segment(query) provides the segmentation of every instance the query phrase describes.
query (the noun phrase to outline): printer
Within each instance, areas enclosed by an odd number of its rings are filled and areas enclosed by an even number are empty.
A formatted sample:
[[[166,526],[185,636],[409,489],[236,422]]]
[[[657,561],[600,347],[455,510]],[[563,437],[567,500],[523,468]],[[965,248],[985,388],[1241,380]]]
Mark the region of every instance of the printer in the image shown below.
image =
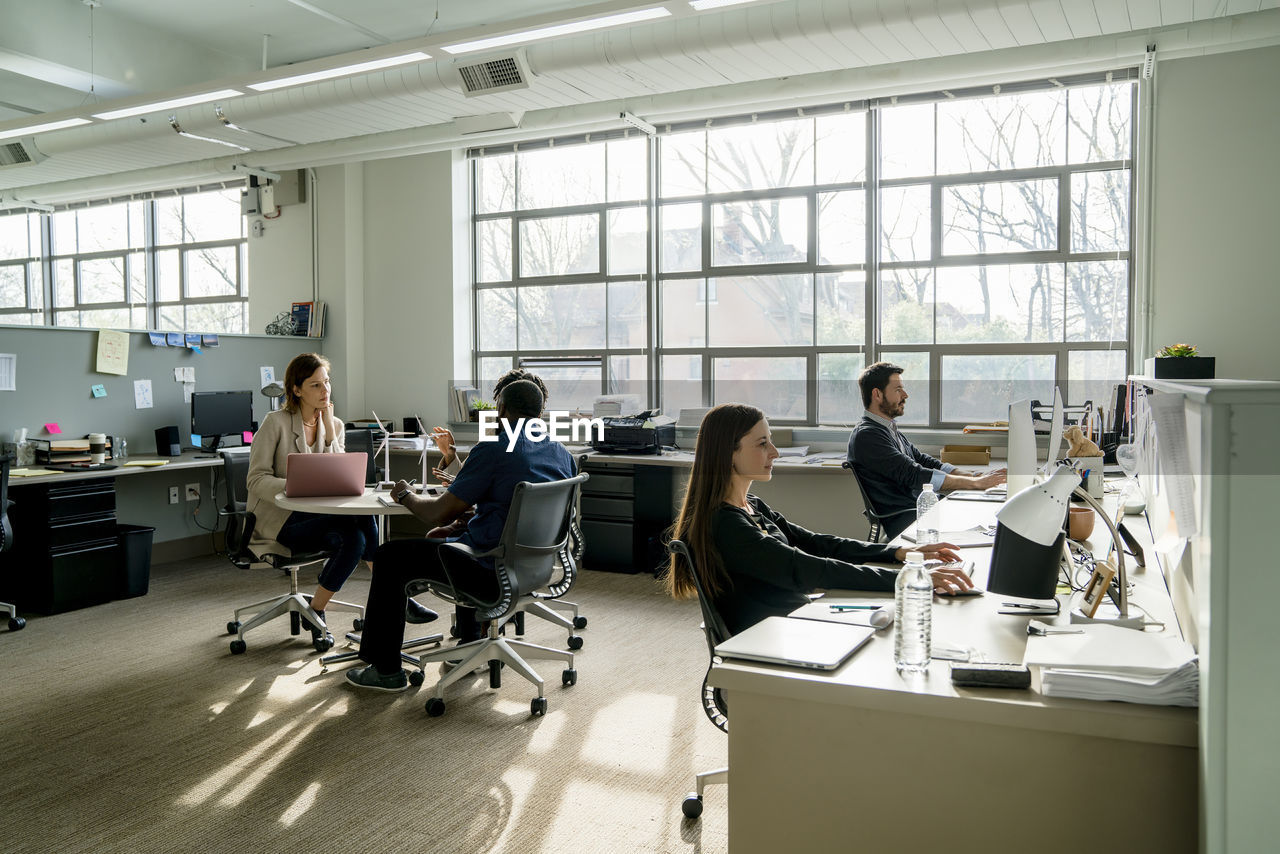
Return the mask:
[[[675,442],[675,418],[647,411],[633,416],[606,416],[601,419],[604,425],[603,438],[598,436],[591,441],[593,449],[600,452],[615,453],[660,454],[662,446],[672,446]]]

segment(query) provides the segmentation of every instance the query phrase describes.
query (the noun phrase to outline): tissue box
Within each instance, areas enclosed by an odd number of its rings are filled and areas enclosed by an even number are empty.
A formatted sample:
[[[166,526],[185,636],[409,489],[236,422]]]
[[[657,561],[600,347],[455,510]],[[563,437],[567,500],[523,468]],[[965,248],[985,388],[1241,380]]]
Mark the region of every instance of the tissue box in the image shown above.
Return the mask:
[[[975,465],[984,466],[990,464],[991,450],[989,446],[946,445],[942,449],[940,456],[941,461],[955,465]]]

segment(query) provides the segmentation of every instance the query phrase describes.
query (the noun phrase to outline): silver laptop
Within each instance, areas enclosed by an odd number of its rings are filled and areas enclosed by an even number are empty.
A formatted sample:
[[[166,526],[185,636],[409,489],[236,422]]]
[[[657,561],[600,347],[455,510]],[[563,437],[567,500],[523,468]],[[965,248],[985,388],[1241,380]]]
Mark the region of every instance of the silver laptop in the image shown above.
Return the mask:
[[[302,497],[337,497],[363,495],[364,491],[367,461],[367,455],[362,452],[345,453],[290,453],[287,458],[285,495],[291,498]]]
[[[839,623],[771,616],[718,645],[715,654],[724,657],[828,671],[836,669],[874,634],[874,628]]]

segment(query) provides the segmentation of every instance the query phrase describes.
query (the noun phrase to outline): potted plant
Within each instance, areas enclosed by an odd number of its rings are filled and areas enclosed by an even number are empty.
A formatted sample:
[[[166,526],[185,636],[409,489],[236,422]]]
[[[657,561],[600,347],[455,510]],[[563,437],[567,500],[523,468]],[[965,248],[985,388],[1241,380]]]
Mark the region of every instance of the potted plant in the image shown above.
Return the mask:
[[[1151,372],[1155,378],[1166,379],[1213,379],[1215,375],[1215,358],[1210,356],[1200,356],[1194,344],[1178,343],[1163,348],[1157,352]]]
[[[491,410],[496,409],[496,404],[490,401],[479,399],[473,401],[471,405],[470,420],[478,423],[480,410]]]

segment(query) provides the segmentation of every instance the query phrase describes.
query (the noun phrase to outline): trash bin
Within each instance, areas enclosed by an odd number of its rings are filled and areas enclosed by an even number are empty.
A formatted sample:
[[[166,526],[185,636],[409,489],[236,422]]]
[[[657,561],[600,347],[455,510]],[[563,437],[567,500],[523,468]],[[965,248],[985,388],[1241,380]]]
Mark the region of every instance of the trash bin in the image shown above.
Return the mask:
[[[152,550],[154,527],[125,524],[119,524],[116,529],[120,547],[121,561],[120,598],[130,598],[144,595],[148,592]]]

